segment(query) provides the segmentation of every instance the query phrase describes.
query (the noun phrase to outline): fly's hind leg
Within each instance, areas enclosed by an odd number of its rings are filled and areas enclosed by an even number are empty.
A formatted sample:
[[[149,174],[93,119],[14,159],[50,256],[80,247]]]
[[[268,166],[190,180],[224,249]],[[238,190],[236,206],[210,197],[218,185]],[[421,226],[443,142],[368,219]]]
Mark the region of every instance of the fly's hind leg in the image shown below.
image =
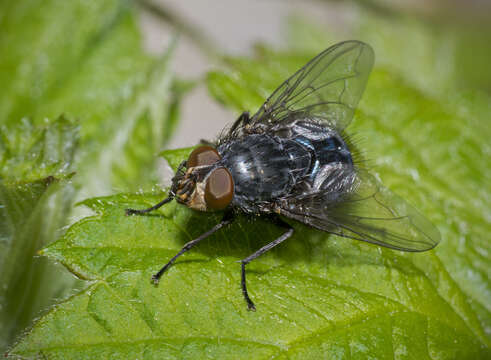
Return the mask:
[[[254,311],[256,310],[255,306],[253,302],[250,298],[247,290],[246,281],[246,275],[245,266],[253,260],[289,238],[293,234],[294,230],[289,224],[282,220],[278,217],[274,217],[274,223],[284,228],[288,229],[286,232],[276,239],[268,244],[264,246],[254,253],[244,259],[240,260],[241,264],[241,283],[242,291],[243,295],[248,307],[248,310]]]

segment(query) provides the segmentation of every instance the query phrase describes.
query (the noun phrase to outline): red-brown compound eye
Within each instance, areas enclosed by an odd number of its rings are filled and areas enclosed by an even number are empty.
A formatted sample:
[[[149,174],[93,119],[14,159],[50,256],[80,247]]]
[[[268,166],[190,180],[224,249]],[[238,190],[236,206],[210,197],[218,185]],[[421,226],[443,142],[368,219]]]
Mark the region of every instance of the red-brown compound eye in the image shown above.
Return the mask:
[[[231,202],[233,197],[234,191],[234,184],[233,179],[230,173],[227,169],[223,168],[217,168],[210,174],[207,180],[204,197],[207,207],[213,210],[221,210],[227,207]]]
[[[208,146],[201,146],[192,151],[192,152],[189,156],[187,163],[188,168],[197,166],[210,165],[214,164],[221,158],[217,150],[212,147]]]

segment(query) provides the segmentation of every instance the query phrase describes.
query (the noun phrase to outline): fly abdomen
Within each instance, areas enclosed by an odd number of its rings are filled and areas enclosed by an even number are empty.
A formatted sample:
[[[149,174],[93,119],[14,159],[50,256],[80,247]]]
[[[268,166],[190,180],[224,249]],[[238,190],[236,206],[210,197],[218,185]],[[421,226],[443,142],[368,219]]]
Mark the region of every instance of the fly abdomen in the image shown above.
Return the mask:
[[[316,182],[316,178],[322,171],[325,172],[325,168],[337,164],[343,164],[349,167],[353,167],[353,162],[351,154],[344,140],[336,132],[331,130],[322,129],[315,133],[315,137],[310,137],[303,135],[297,135],[292,139],[310,152],[312,160],[308,175],[312,184]]]

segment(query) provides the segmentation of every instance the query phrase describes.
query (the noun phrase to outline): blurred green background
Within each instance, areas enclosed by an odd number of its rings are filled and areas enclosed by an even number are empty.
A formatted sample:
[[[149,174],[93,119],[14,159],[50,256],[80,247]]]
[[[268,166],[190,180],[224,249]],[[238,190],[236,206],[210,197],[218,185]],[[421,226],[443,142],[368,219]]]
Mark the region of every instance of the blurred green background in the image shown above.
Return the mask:
[[[459,285],[478,323],[482,351],[491,338],[491,287],[489,231],[491,227],[490,159],[491,149],[489,122],[491,111],[491,4],[481,1],[325,1],[289,2],[191,1],[45,1],[23,0],[16,2],[0,1],[0,350],[6,351],[54,304],[87,286],[59,265],[37,255],[38,251],[64,234],[68,226],[89,213],[74,203],[90,197],[127,192],[153,192],[167,181],[169,173],[158,154],[162,149],[195,145],[201,138],[212,138],[242,110],[254,111],[277,83],[305,60],[338,40],[354,38],[368,42],[375,48],[377,72],[366,103],[380,106],[381,111],[393,111],[395,118],[403,112],[419,116],[419,108],[396,105],[418,97],[418,106],[429,108],[436,103],[455,117],[449,121],[448,133],[428,135],[425,141],[434,141],[437,156],[427,158],[440,160],[437,176],[449,176],[450,189],[438,183],[428,185],[447,207],[441,213],[395,180],[390,185],[404,195],[408,192],[433,221],[448,224],[450,230],[440,227],[443,236],[457,234],[437,253],[452,279]],[[412,91],[400,91],[395,99],[377,97],[377,87],[384,83]],[[382,153],[372,152],[381,158],[374,161],[384,171],[403,174],[405,170],[385,161]],[[472,216],[454,221],[444,215],[461,214],[451,206],[469,210]],[[395,153],[405,153],[399,142],[391,147]],[[409,127],[401,130],[418,137],[417,129]],[[462,189],[470,194],[448,198]],[[361,111],[378,113],[365,105]],[[441,121],[441,113],[435,113],[435,122]],[[424,144],[417,148],[425,155]],[[450,145],[459,142],[457,151]],[[453,167],[441,165],[448,160]]]

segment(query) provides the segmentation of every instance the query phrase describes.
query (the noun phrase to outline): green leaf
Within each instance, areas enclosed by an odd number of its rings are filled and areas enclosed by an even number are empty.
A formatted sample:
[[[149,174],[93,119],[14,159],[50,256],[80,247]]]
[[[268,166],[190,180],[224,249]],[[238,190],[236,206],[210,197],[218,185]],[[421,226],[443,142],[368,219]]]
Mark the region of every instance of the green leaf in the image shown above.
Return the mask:
[[[61,272],[43,259],[35,258],[36,252],[58,234],[60,227],[66,225],[66,214],[71,204],[74,193],[68,181],[73,176],[70,172],[78,140],[78,125],[65,118],[60,118],[55,121],[47,121],[43,127],[37,127],[25,118],[20,126],[12,128],[2,127],[0,134],[0,281],[0,332],[2,336],[0,340],[0,348],[4,349],[13,340],[15,336],[29,324],[32,317],[52,303],[51,296],[60,296],[67,285],[72,283],[66,273]],[[49,280],[55,277],[59,280],[55,282]]]
[[[420,209],[442,232],[442,241],[434,251],[415,254],[399,252],[337,237],[294,223],[296,232],[293,238],[248,265],[248,286],[258,312],[248,312],[240,290],[240,266],[237,262],[281,234],[281,230],[260,219],[242,219],[206,240],[177,261],[162,278],[158,288],[151,284],[150,277],[189,241],[219,222],[220,214],[198,213],[172,202],[148,216],[123,216],[126,208],[145,208],[161,200],[166,194],[129,195],[123,194],[86,200],[82,203],[96,213],[72,225],[63,238],[47,247],[43,253],[88,281],[86,289],[54,308],[33,327],[25,338],[12,349],[11,354],[24,357],[77,358],[268,358],[484,359],[491,356],[489,335],[485,331],[490,325],[489,241],[490,223],[486,217],[490,195],[486,180],[489,176],[488,134],[482,125],[488,113],[490,101],[487,95],[474,92],[457,96],[458,104],[427,92],[390,66],[376,67],[352,125],[347,130],[364,152],[375,172],[386,185]],[[209,74],[208,87],[217,100],[239,112],[245,110],[254,111],[279,83],[314,55],[310,52],[277,53],[263,48],[259,50],[260,60],[229,58],[227,70]],[[174,168],[192,149],[181,149],[162,153]]]
[[[76,161],[79,176],[75,178],[85,195],[106,194],[111,192],[113,188],[136,189],[154,184],[156,179],[154,158],[148,155],[155,154],[166,143],[175,128],[177,107],[184,93],[174,79],[168,65],[172,47],[163,55],[156,58],[144,53],[140,34],[131,2],[115,0],[107,0],[90,3],[83,1],[66,2],[59,0],[45,1],[41,7],[33,0],[25,0],[17,3],[0,5],[0,12],[5,15],[0,18],[0,53],[7,55],[0,58],[0,79],[4,90],[0,95],[0,123],[15,123],[25,116],[31,117],[35,123],[40,123],[46,117],[52,118],[65,114],[78,119],[81,127],[81,151]],[[141,179],[149,179],[143,184]]]
[[[14,182],[20,179],[25,182],[34,182],[50,176],[67,177],[67,169],[71,167],[79,139],[79,126],[75,123],[63,116],[54,121],[45,120],[44,126],[34,126],[31,120],[24,118],[18,126],[0,126],[0,179],[5,182]]]
[[[186,148],[167,150],[162,151],[159,155],[164,157],[167,162],[171,168],[175,171],[176,171],[178,167],[183,160],[187,159],[188,156],[193,149],[193,147],[189,147],[191,148]]]
[[[22,0],[0,3],[0,79],[3,88],[0,94],[0,199],[1,224],[0,235],[2,249],[0,266],[2,284],[0,314],[1,351],[12,342],[16,335],[53,302],[53,297],[64,298],[68,274],[61,274],[44,260],[34,256],[39,249],[62,234],[72,214],[73,198],[111,193],[114,188],[135,189],[155,184],[155,154],[167,142],[176,126],[179,104],[186,88],[172,77],[169,66],[172,47],[163,55],[156,57],[145,54],[133,3],[128,1],[106,0],[96,2],[53,0],[44,1]],[[63,118],[53,122],[46,120],[58,118],[63,113]],[[66,118],[78,120],[75,125]]]
[[[440,256],[434,252],[415,254],[402,253],[332,236],[295,224],[296,234],[291,240],[251,263],[248,270],[249,289],[258,307],[257,313],[248,312],[240,291],[240,266],[236,262],[280,234],[280,230],[260,220],[243,219],[213,236],[185,255],[164,275],[158,287],[151,285],[150,277],[187,242],[207,230],[219,220],[219,215],[194,212],[176,203],[168,204],[150,216],[124,216],[124,209],[130,207],[142,208],[152,205],[164,197],[164,193],[141,196],[123,194],[83,201],[96,214],[73,225],[63,238],[45,249],[44,254],[64,264],[73,272],[90,281],[88,288],[54,309],[34,326],[29,335],[12,350],[15,355],[28,356],[105,358],[110,355],[116,357],[135,357],[143,353],[150,357],[201,358],[206,355],[213,358],[317,358],[321,357],[426,358],[444,359],[463,358],[484,358],[488,353],[488,341],[465,294],[448,273]],[[167,160],[174,166],[192,150],[184,149],[163,153]],[[448,246],[448,234],[440,246]]]
[[[454,310],[472,324],[478,338],[489,346],[489,331],[491,323],[491,287],[489,265],[485,254],[491,251],[487,235],[491,229],[490,221],[483,217],[487,210],[490,194],[485,182],[487,171],[491,163],[485,154],[489,152],[489,128],[483,127],[491,101],[488,96],[475,91],[468,91],[452,96],[460,101],[456,104],[444,99],[435,99],[409,84],[404,77],[387,68],[377,67],[373,73],[355,119],[347,131],[362,139],[360,147],[384,183],[422,210],[440,228],[444,241],[435,249],[443,268],[434,273],[448,272],[462,294],[461,302],[472,311]],[[271,92],[279,83],[268,73],[275,70],[277,63],[283,54],[268,54],[266,64],[262,61],[247,61],[239,59],[230,62],[234,70],[224,73],[211,73],[208,78],[210,90],[219,101],[237,110],[248,109],[242,99],[255,97],[258,91]],[[440,295],[451,303],[455,293],[446,291]],[[257,73],[261,74],[261,85],[253,85]],[[231,86],[242,89],[240,95],[231,90]],[[435,287],[442,291],[440,283],[435,277]]]
[[[392,18],[365,13],[353,30],[354,37],[367,41],[375,48],[376,62],[381,69],[379,78],[375,72],[360,107],[373,117],[353,124],[353,131],[366,138],[366,144],[371,146],[369,158],[375,159],[382,154],[392,154],[376,160],[386,181],[393,181],[394,188],[409,198],[416,196],[412,187],[404,185],[413,180],[428,184],[427,191],[439,195],[440,201],[435,203],[424,199],[427,195],[421,192],[420,208],[428,207],[427,214],[439,214],[445,225],[441,229],[451,229],[452,240],[447,246],[436,248],[452,277],[465,292],[487,335],[491,340],[491,290],[488,254],[490,246],[487,238],[491,225],[486,215],[490,197],[486,179],[490,176],[487,171],[490,161],[491,144],[488,140],[491,136],[491,128],[487,126],[491,105],[489,90],[490,70],[482,64],[491,56],[490,25],[446,24],[427,23],[403,16]],[[334,39],[325,35],[331,33],[309,22],[294,17],[289,24],[289,34],[299,34],[309,40],[301,43],[293,36],[289,37],[292,45],[303,44],[307,52],[316,52]],[[400,128],[399,135],[388,139],[388,144],[378,141],[382,136],[386,137],[384,127],[372,132],[373,121],[384,116],[387,130]],[[488,93],[473,89],[469,85],[481,85]],[[462,66],[462,62],[472,63],[472,66]],[[477,82],[475,74],[480,74]],[[395,169],[398,177],[393,177]],[[407,173],[406,179],[401,173]],[[408,154],[401,154],[401,149]]]
[[[236,262],[279,234],[279,230],[259,220],[254,222],[245,219],[212,237],[177,262],[162,279],[158,287],[151,285],[150,276],[188,241],[218,222],[218,216],[196,213],[173,202],[151,216],[123,216],[126,207],[145,207],[160,200],[165,194],[150,196],[119,195],[88,200],[83,203],[98,214],[73,225],[63,239],[44,249],[44,254],[64,264],[73,272],[91,281],[87,289],[54,309],[35,325],[28,337],[13,349],[14,354],[28,356],[104,358],[108,356],[133,357],[144,352],[149,357],[202,358],[205,353],[214,358],[318,357],[326,352],[383,358],[408,351],[420,358],[477,358],[486,353],[478,333],[458,311],[472,318],[472,311],[465,304],[462,293],[448,275],[435,254],[405,254],[333,237],[297,225],[297,235],[283,246],[251,263],[248,273],[249,288],[258,308],[258,312],[248,312],[240,291],[240,266]],[[438,274],[438,285],[452,293],[452,303],[447,302],[434,285],[434,274]]]

